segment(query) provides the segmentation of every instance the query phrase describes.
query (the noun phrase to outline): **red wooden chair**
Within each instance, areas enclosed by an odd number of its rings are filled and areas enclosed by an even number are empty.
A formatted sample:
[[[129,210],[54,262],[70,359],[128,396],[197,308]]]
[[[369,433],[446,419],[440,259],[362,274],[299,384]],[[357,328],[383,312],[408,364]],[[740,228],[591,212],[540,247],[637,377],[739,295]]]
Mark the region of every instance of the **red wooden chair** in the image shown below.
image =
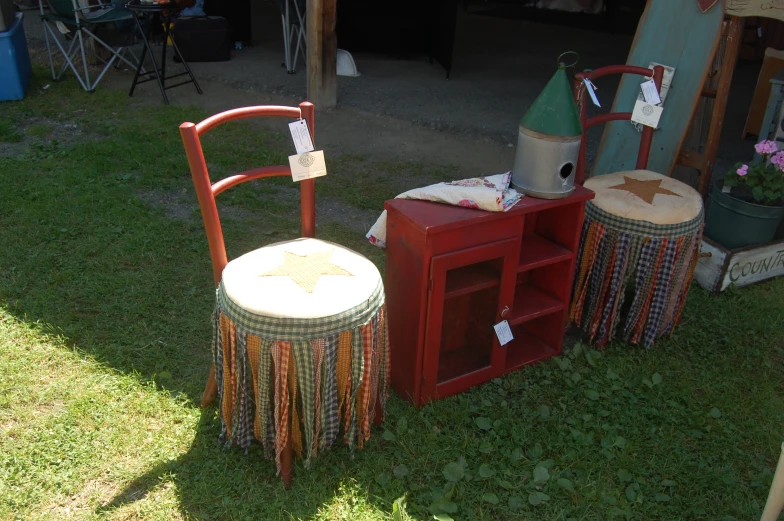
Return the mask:
[[[655,66],[651,75],[651,69],[640,67],[624,65],[617,65],[604,67],[591,71],[575,73],[575,100],[577,104],[583,129],[581,145],[577,164],[576,183],[583,184],[585,178],[587,130],[595,125],[612,121],[631,120],[632,112],[608,112],[587,118],[587,104],[585,84],[582,80],[587,79],[591,81],[612,74],[634,74],[646,77],[653,77],[658,90],[660,91],[663,77],[664,68],[660,66]],[[636,169],[646,169],[652,141],[654,129],[646,126],[642,130]]]
[[[607,75],[625,73],[654,78],[657,90],[661,88],[664,67],[657,66],[652,69],[623,65],[605,67],[575,75],[575,96],[583,128],[582,140],[577,165],[576,182],[594,191],[597,196],[586,204],[586,213],[569,318],[601,346],[613,338],[620,325],[626,287],[630,280],[635,289],[634,299],[627,314],[623,334],[624,339],[633,343],[643,342],[646,347],[651,346],[656,338],[670,333],[679,321],[695,265],[701,236],[704,212],[701,198],[696,190],[679,181],[646,169],[651,148],[654,129],[643,126],[635,170],[596,176],[585,181],[587,130],[597,124],[632,119],[629,112],[603,113],[587,119],[587,101],[583,79],[595,80]]]
[[[346,426],[345,440],[361,448],[370,435],[370,420],[380,421],[387,395],[389,364],[383,285],[378,269],[366,258],[338,245],[315,239],[315,180],[300,181],[302,238],[262,247],[228,262],[215,196],[231,187],[253,180],[276,176],[291,176],[290,167],[284,165],[255,168],[211,183],[201,144],[201,135],[221,125],[239,119],[268,116],[304,119],[314,139],[314,106],[306,101],[298,107],[259,106],[234,109],[213,116],[199,123],[183,123],[180,128],[207,235],[216,289],[215,332],[213,340],[213,363],[201,403],[205,407],[218,397],[222,427],[222,440],[248,449],[254,439],[262,443],[266,456],[274,460],[286,486],[291,482],[292,450],[309,466],[311,457],[332,446],[340,426]]]

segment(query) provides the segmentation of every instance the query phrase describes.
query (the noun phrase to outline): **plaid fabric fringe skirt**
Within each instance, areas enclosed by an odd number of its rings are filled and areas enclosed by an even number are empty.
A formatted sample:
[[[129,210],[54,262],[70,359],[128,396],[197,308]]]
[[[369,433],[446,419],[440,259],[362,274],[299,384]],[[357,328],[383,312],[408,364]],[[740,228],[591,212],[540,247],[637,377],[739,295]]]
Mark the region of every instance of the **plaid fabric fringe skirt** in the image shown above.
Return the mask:
[[[702,212],[694,219],[688,222],[668,225],[659,225],[644,221],[627,219],[605,212],[588,201],[578,257],[569,318],[587,334],[591,341],[602,347],[618,334],[627,286],[631,283],[634,288],[633,302],[629,303],[621,333],[624,341],[636,344],[642,341],[649,348],[659,336],[670,335],[679,321],[696,265],[703,226],[704,217]]]
[[[305,461],[306,469],[318,452],[329,449],[342,432],[345,444],[362,449],[369,436],[377,401],[384,411],[390,379],[390,356],[383,285],[380,285],[368,300],[340,315],[311,319],[292,319],[249,314],[228,298],[222,285],[218,287],[214,324],[213,355],[222,428],[220,439],[227,447],[234,443],[247,451],[255,439],[260,443],[267,459],[275,459],[278,473],[281,469],[281,455],[290,435],[293,452]]]

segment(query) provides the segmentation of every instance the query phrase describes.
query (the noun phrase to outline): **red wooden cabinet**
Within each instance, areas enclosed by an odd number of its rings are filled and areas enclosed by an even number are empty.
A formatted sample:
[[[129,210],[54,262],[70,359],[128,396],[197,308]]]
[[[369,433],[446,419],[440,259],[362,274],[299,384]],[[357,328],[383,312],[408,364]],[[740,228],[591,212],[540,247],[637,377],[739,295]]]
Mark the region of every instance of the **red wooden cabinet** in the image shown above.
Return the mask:
[[[398,394],[418,405],[454,394],[523,366],[560,353],[586,200],[593,198],[593,192],[578,186],[569,198],[548,200],[525,197],[509,212],[492,213],[422,201],[388,200],[386,285],[390,340],[392,348],[392,385]],[[515,339],[503,347],[499,343],[492,325],[507,319]]]

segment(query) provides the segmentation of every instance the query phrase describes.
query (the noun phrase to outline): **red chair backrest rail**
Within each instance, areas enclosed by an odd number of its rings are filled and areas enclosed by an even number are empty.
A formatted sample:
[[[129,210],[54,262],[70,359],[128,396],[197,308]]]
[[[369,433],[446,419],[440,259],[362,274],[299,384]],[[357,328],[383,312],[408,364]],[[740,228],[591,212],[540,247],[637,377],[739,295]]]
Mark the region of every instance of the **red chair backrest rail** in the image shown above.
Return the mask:
[[[309,102],[302,102],[299,107],[265,106],[247,107],[229,110],[212,116],[196,124],[187,122],[180,125],[180,131],[202,214],[208,241],[212,263],[215,286],[219,284],[223,270],[228,262],[223,234],[215,201],[215,196],[232,187],[251,180],[279,176],[291,176],[289,165],[267,166],[244,171],[211,184],[201,144],[200,136],[221,125],[236,120],[257,117],[285,117],[295,119],[304,119],[307,123],[313,142],[315,143],[314,105]],[[301,197],[301,232],[303,237],[315,237],[315,188],[314,179],[300,181]]]
[[[585,179],[587,130],[594,125],[611,121],[630,120],[632,116],[632,112],[614,112],[599,114],[587,119],[587,106],[585,95],[584,79],[594,80],[612,74],[635,74],[647,77],[653,77],[657,90],[661,91],[664,68],[658,65],[651,69],[641,67],[625,65],[614,65],[575,74],[575,100],[577,104],[583,129],[582,139],[577,164],[576,183],[582,185]],[[637,169],[646,169],[651,148],[654,129],[645,125],[643,128],[636,166]]]

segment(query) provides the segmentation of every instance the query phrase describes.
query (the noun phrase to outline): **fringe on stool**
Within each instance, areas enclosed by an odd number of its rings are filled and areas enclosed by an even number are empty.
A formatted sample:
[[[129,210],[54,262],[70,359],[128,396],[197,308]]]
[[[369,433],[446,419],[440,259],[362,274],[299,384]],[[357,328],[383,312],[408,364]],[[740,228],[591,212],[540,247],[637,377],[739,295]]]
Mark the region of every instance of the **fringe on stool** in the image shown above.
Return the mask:
[[[658,337],[669,334],[679,322],[698,257],[702,227],[693,233],[674,238],[646,237],[612,229],[598,222],[586,219],[577,260],[578,269],[574,283],[569,317],[572,322],[589,334],[590,340],[602,348],[615,337],[620,321],[626,290],[630,280],[635,286],[635,297],[629,308],[623,330],[623,340],[636,344],[642,340],[646,348],[650,347]]]
[[[293,452],[304,461],[307,469],[319,451],[329,449],[337,438],[342,424],[345,444],[362,449],[369,436],[377,402],[385,413],[391,370],[385,305],[367,323],[345,332],[307,341],[277,341],[265,339],[241,330],[220,310],[215,311],[213,348],[221,423],[221,442],[228,446],[235,444],[247,451],[254,439],[263,445],[265,457],[276,461],[277,471],[281,470],[281,454],[290,434]]]

